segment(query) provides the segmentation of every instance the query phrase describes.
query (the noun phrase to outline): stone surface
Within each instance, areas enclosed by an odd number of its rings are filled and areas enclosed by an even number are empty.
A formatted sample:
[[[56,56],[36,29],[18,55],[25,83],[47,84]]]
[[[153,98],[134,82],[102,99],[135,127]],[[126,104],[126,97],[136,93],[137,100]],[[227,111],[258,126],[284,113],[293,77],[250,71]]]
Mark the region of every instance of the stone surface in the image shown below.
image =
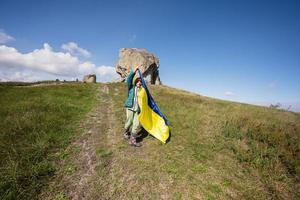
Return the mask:
[[[89,75],[85,75],[83,79],[83,82],[86,83],[96,83],[96,75],[94,74],[87,74]]]
[[[121,48],[119,51],[119,57],[115,65],[116,71],[121,77],[121,81],[125,81],[125,80],[131,69],[133,69],[137,66],[139,66],[139,68],[143,74],[144,78],[147,82],[151,84],[160,85],[161,83],[158,70],[159,66],[159,58],[157,57],[153,54],[144,49],[130,48]]]

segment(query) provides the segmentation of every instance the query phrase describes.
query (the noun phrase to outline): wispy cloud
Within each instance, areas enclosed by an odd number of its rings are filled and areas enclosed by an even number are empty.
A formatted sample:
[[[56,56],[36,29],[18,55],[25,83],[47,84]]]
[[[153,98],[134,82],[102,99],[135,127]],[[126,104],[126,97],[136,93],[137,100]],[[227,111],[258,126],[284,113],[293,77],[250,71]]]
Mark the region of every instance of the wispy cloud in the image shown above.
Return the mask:
[[[11,36],[4,32],[4,30],[0,29],[0,44],[2,44],[12,41],[16,40]]]
[[[226,91],[224,94],[226,95],[224,96],[235,96],[235,93],[230,91]]]
[[[45,78],[53,78],[58,76],[67,77],[78,77],[82,76],[86,74],[95,73],[97,76],[97,80],[104,82],[113,80],[119,77],[112,66],[98,66],[91,62],[87,61],[82,61],[77,57],[72,55],[68,52],[58,52],[54,51],[48,43],[44,43],[43,47],[39,49],[36,49],[28,53],[22,53],[13,47],[9,47],[5,45],[0,45],[0,68],[2,73],[0,73],[0,79],[8,81],[32,81],[37,79],[39,80]]]
[[[64,50],[68,52],[73,55],[78,56],[91,57],[91,53],[89,51],[78,46],[78,44],[74,42],[70,42],[65,44],[64,44],[60,47]]]
[[[129,40],[130,42],[134,42],[136,40],[137,36],[138,35],[135,34],[131,35],[131,36]]]
[[[268,87],[269,88],[275,88],[277,85],[278,84],[276,80],[275,80],[271,82],[267,85]]]

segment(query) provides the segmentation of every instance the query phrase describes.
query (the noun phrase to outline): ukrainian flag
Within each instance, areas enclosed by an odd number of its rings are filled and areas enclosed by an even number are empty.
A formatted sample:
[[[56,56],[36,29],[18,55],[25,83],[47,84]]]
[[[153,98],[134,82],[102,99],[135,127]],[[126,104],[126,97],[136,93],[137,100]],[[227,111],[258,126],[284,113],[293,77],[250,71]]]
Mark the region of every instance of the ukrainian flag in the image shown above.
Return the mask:
[[[164,143],[166,143],[166,141],[169,137],[169,127],[166,119],[162,113],[160,111],[158,107],[154,101],[148,89],[141,73],[139,69],[138,71],[141,79],[142,86],[138,91],[138,103],[140,108],[139,119],[140,123],[145,130],[156,138]]]

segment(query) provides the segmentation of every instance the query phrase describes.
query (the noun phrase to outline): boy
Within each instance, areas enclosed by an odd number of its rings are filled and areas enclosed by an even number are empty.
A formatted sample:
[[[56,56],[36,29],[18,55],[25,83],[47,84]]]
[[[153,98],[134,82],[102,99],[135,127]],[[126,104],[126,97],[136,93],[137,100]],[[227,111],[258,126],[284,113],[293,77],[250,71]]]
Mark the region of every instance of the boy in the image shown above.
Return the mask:
[[[140,123],[138,117],[140,110],[138,103],[138,98],[137,94],[138,90],[141,86],[141,80],[139,76],[138,78],[138,66],[134,69],[135,70],[130,72],[127,78],[128,94],[128,95],[127,99],[125,103],[126,113],[127,118],[126,119],[125,126],[125,130],[123,134],[123,135],[125,139],[129,139],[129,144],[135,147],[140,147],[141,143],[137,142],[138,132],[140,128]],[[131,128],[131,133],[130,130],[130,126]]]

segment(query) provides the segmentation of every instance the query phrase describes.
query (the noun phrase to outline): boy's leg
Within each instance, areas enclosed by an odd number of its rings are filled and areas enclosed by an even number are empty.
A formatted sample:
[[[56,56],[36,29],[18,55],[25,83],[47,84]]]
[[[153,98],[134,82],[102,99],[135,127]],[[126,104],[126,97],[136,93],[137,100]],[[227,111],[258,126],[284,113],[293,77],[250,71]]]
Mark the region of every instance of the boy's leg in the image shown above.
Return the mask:
[[[126,109],[126,117],[125,128],[124,126],[125,130],[129,130],[130,126],[132,125],[134,116],[134,112],[128,109]]]
[[[129,139],[130,137],[130,128],[132,124],[133,120],[133,111],[132,111],[128,109],[126,109],[126,120],[124,128],[123,136],[125,139]]]
[[[137,134],[140,128],[140,125],[138,117],[138,113],[136,112],[134,112],[133,123],[132,128],[131,135],[130,139],[129,144],[133,146],[138,147],[142,146],[141,143],[137,142],[136,137],[137,139]]]
[[[137,136],[141,126],[140,127],[140,123],[138,117],[138,113],[136,112],[135,111],[133,115],[133,119],[132,132],[131,130],[132,136],[136,138]]]

